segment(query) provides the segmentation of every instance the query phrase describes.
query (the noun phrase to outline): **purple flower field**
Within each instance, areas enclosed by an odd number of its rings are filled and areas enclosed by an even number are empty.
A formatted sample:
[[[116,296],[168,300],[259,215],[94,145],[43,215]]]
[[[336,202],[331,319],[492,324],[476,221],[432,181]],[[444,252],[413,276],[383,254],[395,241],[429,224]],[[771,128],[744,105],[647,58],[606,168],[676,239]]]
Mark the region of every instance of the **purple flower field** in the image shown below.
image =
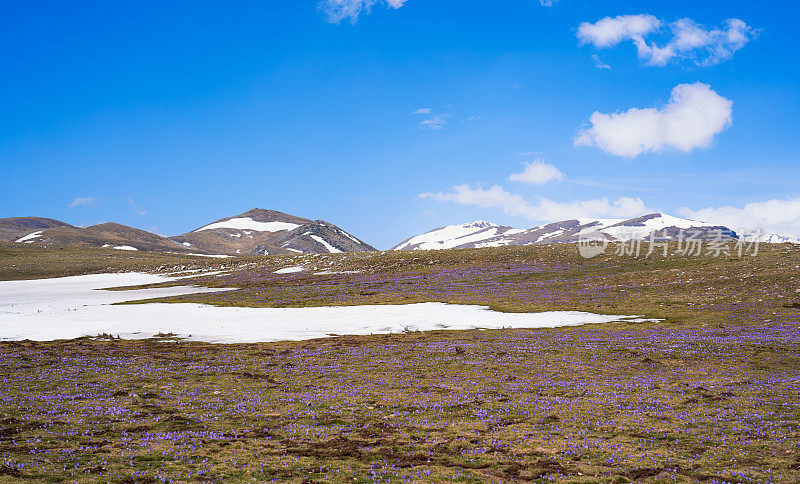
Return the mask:
[[[0,342],[0,481],[27,480],[105,482],[522,482],[800,482],[800,303],[797,248],[776,245],[749,259],[580,259],[563,247],[547,247],[279,260],[273,257],[224,275],[198,279],[208,285],[241,287],[236,291],[173,298],[218,304],[265,306],[416,302],[426,300],[488,303],[501,310],[578,309],[663,317],[664,322],[625,323],[539,330],[456,331],[339,337],[300,342],[224,345],[184,342],[168,337],[130,342],[106,337],[50,342]],[[291,263],[309,265],[305,273],[282,275],[272,272]],[[341,274],[313,274],[328,269]]]
[[[32,479],[153,482],[160,481],[234,480],[462,481],[569,480],[575,482],[665,480],[716,482],[791,482],[800,479],[800,368],[797,326],[734,327],[702,329],[620,327],[392,335],[377,337],[345,337],[301,343],[226,346],[168,342],[74,341],[59,343],[3,343],[1,474]]]

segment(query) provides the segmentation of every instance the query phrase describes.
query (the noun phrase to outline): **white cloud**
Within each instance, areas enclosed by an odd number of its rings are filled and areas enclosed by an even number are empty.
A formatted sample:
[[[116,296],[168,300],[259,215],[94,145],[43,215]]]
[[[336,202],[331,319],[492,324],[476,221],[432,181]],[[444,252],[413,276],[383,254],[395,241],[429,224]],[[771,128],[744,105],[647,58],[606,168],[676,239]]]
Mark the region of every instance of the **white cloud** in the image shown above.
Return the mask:
[[[579,25],[577,36],[582,44],[591,44],[597,48],[606,48],[615,46],[626,39],[632,41],[636,47],[638,56],[650,65],[663,66],[674,60],[686,58],[692,59],[697,65],[712,65],[730,59],[734,53],[743,47],[756,36],[757,31],[740,19],[727,19],[721,28],[710,29],[688,18],[683,18],[669,24],[668,40],[660,46],[654,41],[648,41],[646,37],[661,31],[662,21],[651,15],[622,15],[615,17],[606,17],[594,23],[584,22]]]
[[[508,215],[517,216],[539,221],[555,221],[576,218],[585,218],[608,217],[630,218],[646,213],[646,209],[641,199],[637,198],[623,197],[613,201],[604,198],[566,202],[558,202],[543,198],[539,198],[536,203],[532,203],[515,194],[508,192],[496,184],[489,189],[473,188],[468,185],[460,185],[453,188],[451,192],[426,193],[420,194],[418,198],[458,203],[468,205],[475,205],[486,208],[498,208]]]
[[[139,206],[135,204],[134,199],[133,201],[132,197],[128,197],[128,201],[132,211],[137,214],[140,215],[146,215],[147,213],[146,211]]]
[[[514,173],[509,176],[508,180],[513,181],[532,184],[544,184],[553,181],[564,179],[564,174],[555,166],[547,163],[540,159],[531,162],[525,162],[523,171],[519,173]]]
[[[331,23],[339,23],[344,20],[348,20],[354,24],[362,13],[369,13],[374,5],[384,5],[389,8],[398,9],[403,6],[407,0],[323,0],[317,5],[326,15]]]
[[[69,208],[73,208],[84,205],[89,206],[93,206],[97,204],[97,200],[93,197],[76,197],[68,206]]]
[[[419,123],[420,128],[427,129],[438,130],[444,128],[447,122],[447,119],[452,115],[448,114],[439,114],[431,117],[431,118],[424,120]]]
[[[624,112],[608,114],[594,112],[590,118],[590,126],[580,131],[573,143],[577,146],[595,146],[610,154],[626,157],[634,157],[647,152],[656,152],[669,148],[686,152],[710,146],[715,135],[727,129],[732,123],[732,101],[719,95],[707,85],[699,82],[692,84],[681,84],[673,88],[669,102],[661,108],[632,108]]]
[[[611,69],[611,66],[607,64],[603,63],[597,54],[593,54],[591,57],[595,64],[595,66],[599,69]]]
[[[747,233],[757,229],[769,233],[778,233],[786,235],[800,236],[800,196],[783,200],[777,199],[749,203],[740,208],[732,206],[709,207],[697,210],[684,207],[679,210],[680,214],[686,217],[726,226],[742,233]]]
[[[430,117],[418,123],[420,128],[424,129],[439,130],[444,128],[447,123],[447,121],[452,115],[448,113],[437,114],[433,115],[433,109],[428,107],[424,107],[416,110],[411,114],[418,115],[425,115]]]
[[[557,4],[558,0],[539,0],[540,5],[543,6],[548,7],[552,7],[556,2]]]
[[[606,17],[594,23],[584,22],[579,25],[577,36],[583,44],[592,44],[598,48],[612,47],[624,40],[641,38],[645,35],[657,30],[661,26],[661,22],[653,15],[621,15],[613,18]]]

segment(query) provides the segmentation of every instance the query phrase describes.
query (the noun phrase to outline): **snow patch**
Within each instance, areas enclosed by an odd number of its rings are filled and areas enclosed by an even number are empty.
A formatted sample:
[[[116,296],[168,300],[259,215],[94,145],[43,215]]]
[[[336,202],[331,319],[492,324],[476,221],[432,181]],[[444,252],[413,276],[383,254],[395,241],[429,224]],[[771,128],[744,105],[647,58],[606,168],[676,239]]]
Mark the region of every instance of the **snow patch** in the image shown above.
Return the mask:
[[[287,274],[301,272],[306,269],[305,268],[301,266],[297,266],[293,267],[290,267],[277,270],[272,273],[276,274]]]
[[[324,239],[322,237],[315,235],[311,235],[310,237],[321,244],[327,249],[329,253],[341,253],[342,251],[337,248],[333,246]]]
[[[420,250],[447,249],[455,247],[466,243],[477,242],[491,238],[497,235],[498,225],[483,221],[474,221],[474,222],[458,225],[452,225],[430,231],[424,234],[413,237],[393,250],[401,250],[410,247]]]
[[[98,289],[116,286],[145,284],[173,280],[167,277],[148,274],[127,273],[123,274],[100,274],[50,279],[0,282],[0,338],[7,340],[33,340],[42,341],[90,336],[106,333],[133,339],[151,337],[159,333],[174,333],[190,340],[220,343],[243,343],[320,338],[333,334],[363,335],[409,331],[556,327],[627,320],[639,317],[604,315],[573,311],[533,313],[506,313],[491,311],[487,307],[438,303],[300,308],[255,308],[221,307],[190,303],[159,303],[128,305],[109,305],[115,302],[202,292],[217,292],[220,288],[172,287],[123,291],[102,291]]]
[[[350,234],[345,231],[341,230],[339,232],[343,235],[347,237],[357,244],[361,245],[364,243]]]
[[[28,243],[33,242],[33,239],[40,237],[43,231],[44,230],[40,230],[35,232],[34,232],[24,236],[16,240],[15,242],[19,243],[23,242]]]
[[[552,232],[546,233],[541,235],[537,238],[537,242],[541,241],[545,239],[558,236],[563,234],[564,230],[563,229],[559,229]]]
[[[215,258],[227,258],[234,257],[230,255],[212,254],[208,254],[192,253],[188,253],[185,255],[196,256],[206,257]]]
[[[757,242],[762,243],[787,243],[800,244],[800,238],[792,236],[790,236],[774,233],[767,233],[769,234],[752,235],[746,234],[742,235],[742,239],[749,243]]]
[[[193,232],[216,229],[227,229],[248,230],[262,232],[275,232],[293,230],[301,225],[285,222],[262,222],[256,221],[249,217],[239,217],[220,222],[213,223],[200,228]]]
[[[641,225],[622,225],[614,227],[605,227],[599,230],[599,231],[619,240],[624,241],[648,238],[651,233],[670,227],[675,227],[679,229],[687,229],[695,227],[710,227],[714,226],[713,224],[661,214],[659,216],[648,219]]]

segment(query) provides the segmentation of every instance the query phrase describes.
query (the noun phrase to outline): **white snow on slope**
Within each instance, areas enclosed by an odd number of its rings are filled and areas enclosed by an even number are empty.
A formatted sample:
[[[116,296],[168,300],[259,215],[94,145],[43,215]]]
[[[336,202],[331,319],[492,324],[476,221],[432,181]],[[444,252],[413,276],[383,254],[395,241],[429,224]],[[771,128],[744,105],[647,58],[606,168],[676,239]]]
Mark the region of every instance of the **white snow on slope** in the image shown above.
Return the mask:
[[[341,253],[342,251],[333,246],[326,241],[326,240],[319,236],[315,235],[310,235],[310,237],[324,246],[329,253]]]
[[[210,224],[193,231],[196,232],[214,229],[226,229],[249,230],[264,232],[271,232],[286,231],[294,229],[301,225],[287,222],[262,222],[256,221],[249,217],[241,217]]]
[[[714,227],[714,224],[667,215],[661,214],[661,216],[652,218],[643,222],[643,225],[633,226],[607,227],[600,230],[602,232],[620,240],[643,239],[649,237],[651,233],[670,227],[676,227],[680,229],[688,229],[694,227]]]
[[[481,221],[474,221],[474,222],[458,225],[452,225],[430,231],[426,233],[411,238],[393,250],[401,250],[405,248],[418,245],[417,250],[448,249],[461,245],[490,239],[498,235],[498,225],[489,222]],[[513,229],[503,233],[508,235],[521,232],[523,230]]]
[[[227,258],[234,257],[230,255],[214,254],[208,254],[192,253],[188,253],[185,255],[196,256],[204,257],[217,258]]]
[[[607,227],[600,230],[600,231],[620,240],[642,239],[646,238],[653,232],[661,230],[668,227],[676,227],[679,229],[688,229],[694,227],[712,227],[714,224],[703,222],[661,214],[660,217],[656,217],[645,221],[642,226],[629,226]]]
[[[527,229],[504,229],[500,226],[487,222],[477,221],[471,223],[449,226],[433,230],[421,235],[413,237],[394,249],[399,250],[407,249],[422,250],[448,249],[472,243],[476,247],[490,247],[507,246],[515,241],[506,237],[525,232],[529,233],[544,230],[547,224]],[[570,236],[578,237],[599,232],[607,235],[612,239],[625,241],[633,239],[647,239],[651,233],[670,227],[685,229],[716,226],[712,224],[663,214],[650,214],[655,216],[645,221],[640,225],[628,225],[614,226],[634,219],[599,219],[579,218],[562,221],[561,226],[569,227],[565,229],[558,228],[538,236],[535,243],[547,243],[565,234],[567,231],[582,227],[577,233],[570,232]],[[575,227],[574,222],[566,225],[562,224],[576,219],[580,227]],[[781,236],[776,235],[771,240],[779,241]]]
[[[599,230],[612,225],[623,222],[628,219],[597,219],[577,218],[578,222],[580,226],[586,226],[591,225],[591,227],[587,227],[578,233],[589,231],[589,232]]]
[[[744,233],[741,238],[748,242],[771,243],[787,243],[800,244],[800,238],[796,237],[773,233],[762,234],[755,236]]]
[[[509,245],[513,241],[510,239],[496,239],[488,242],[478,243],[474,247],[478,248],[501,247]]]
[[[34,232],[24,236],[16,240],[17,243],[24,242],[29,243],[33,241],[33,239],[40,237],[43,231],[44,230],[41,230]]]
[[[233,343],[321,338],[332,334],[370,334],[420,330],[526,328],[553,327],[617,321],[636,317],[613,316],[571,311],[534,313],[504,313],[492,311],[485,307],[428,303],[416,304],[302,308],[249,308],[219,307],[190,303],[120,305],[114,306],[109,303],[136,299],[221,290],[217,288],[175,287],[129,291],[98,291],[99,288],[160,282],[170,278],[145,274],[126,273],[92,275],[40,280],[0,282],[0,338],[7,340],[31,339],[41,341],[89,336],[105,333],[131,338],[147,338],[159,333],[174,333],[198,341]]]
[[[126,245],[122,245],[120,246],[115,246],[114,248],[118,250],[134,251],[138,251],[138,249],[134,247]]]
[[[340,230],[339,232],[350,239],[357,244],[363,244],[363,242],[359,240],[350,234],[343,230]]]
[[[303,268],[305,267],[300,266],[297,266],[293,267],[283,268],[272,272],[275,274],[287,274],[301,272],[306,269]]]
[[[555,237],[563,234],[564,233],[564,229],[560,229],[552,232],[546,233],[541,235],[537,238],[537,242],[542,241],[548,238]]]

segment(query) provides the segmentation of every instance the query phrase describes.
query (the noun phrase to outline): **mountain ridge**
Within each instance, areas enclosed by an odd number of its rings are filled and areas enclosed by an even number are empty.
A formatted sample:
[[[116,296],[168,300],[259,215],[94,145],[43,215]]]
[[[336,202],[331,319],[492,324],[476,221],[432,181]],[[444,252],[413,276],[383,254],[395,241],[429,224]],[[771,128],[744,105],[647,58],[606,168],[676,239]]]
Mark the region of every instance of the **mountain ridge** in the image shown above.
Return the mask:
[[[314,220],[285,213],[256,207],[244,213],[216,220],[184,234],[166,237],[143,230],[113,222],[107,222],[85,227],[74,226],[58,220],[40,217],[15,217],[0,219],[0,241],[30,244],[108,248],[123,250],[135,250],[190,253],[205,255],[254,255],[375,251],[373,247],[335,225],[322,220]]]
[[[0,219],[0,242],[52,245],[64,245],[209,255],[261,255],[376,251],[375,248],[337,226],[323,220],[314,220],[282,212],[255,207],[240,214],[222,218],[198,227],[184,234],[167,237],[114,222],[107,222],[85,227],[78,227],[59,220],[43,217],[13,217]],[[589,235],[598,236],[611,241],[637,239],[662,241],[679,239],[682,230],[685,237],[689,230],[697,231],[699,240],[712,240],[720,236],[728,240],[739,239],[739,235],[728,227],[657,213],[652,213],[629,219],[600,219],[578,218],[559,221],[524,229],[477,220],[463,224],[443,226],[405,239],[389,250],[430,250],[460,248],[472,248],[576,242]],[[767,233],[756,236],[741,236],[743,240],[767,243],[800,243],[800,238],[776,233]]]
[[[390,250],[431,250],[457,248],[475,248],[514,245],[531,245],[553,243],[575,243],[587,236],[600,237],[612,241],[624,241],[634,239],[661,241],[678,240],[682,233],[688,238],[690,231],[696,232],[695,240],[715,240],[720,237],[729,240],[738,240],[736,232],[725,226],[696,221],[659,213],[652,213],[629,219],[594,219],[578,218],[554,222],[526,229],[518,229],[483,221],[476,221],[463,224],[440,227],[406,239]]]

